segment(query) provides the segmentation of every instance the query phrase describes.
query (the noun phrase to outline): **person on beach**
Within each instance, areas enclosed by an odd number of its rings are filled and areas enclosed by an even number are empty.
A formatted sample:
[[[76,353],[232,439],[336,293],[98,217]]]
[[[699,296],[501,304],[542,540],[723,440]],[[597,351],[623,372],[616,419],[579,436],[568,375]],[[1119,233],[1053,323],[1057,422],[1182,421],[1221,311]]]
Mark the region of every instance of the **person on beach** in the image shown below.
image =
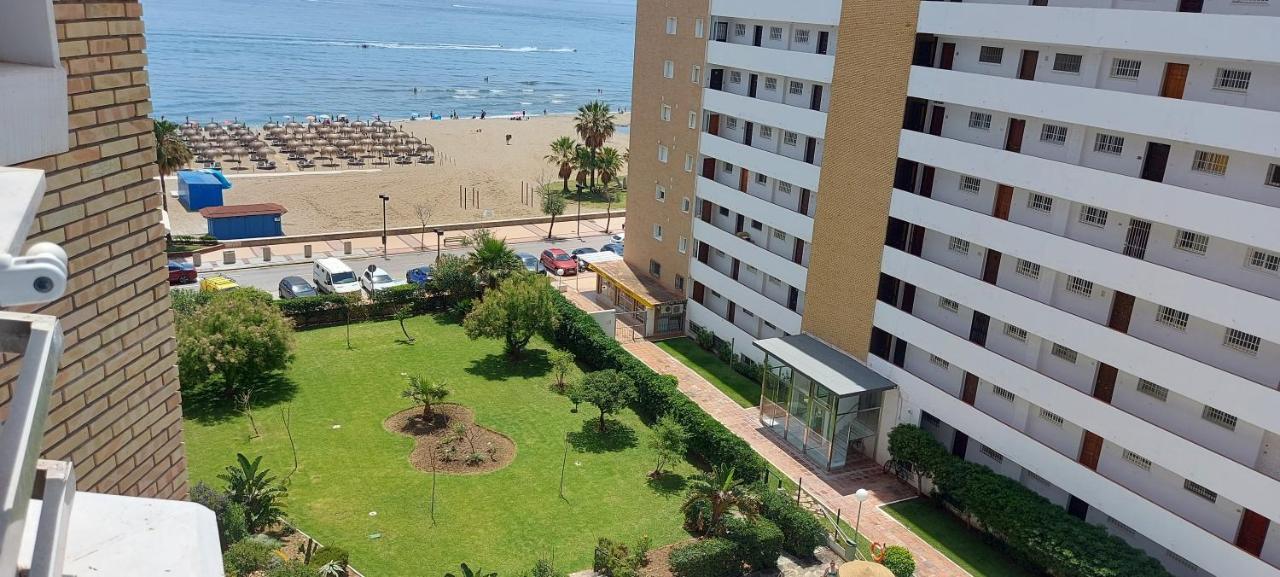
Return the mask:
[[[482,120],[486,118],[487,113],[483,108],[480,113],[480,119]]]

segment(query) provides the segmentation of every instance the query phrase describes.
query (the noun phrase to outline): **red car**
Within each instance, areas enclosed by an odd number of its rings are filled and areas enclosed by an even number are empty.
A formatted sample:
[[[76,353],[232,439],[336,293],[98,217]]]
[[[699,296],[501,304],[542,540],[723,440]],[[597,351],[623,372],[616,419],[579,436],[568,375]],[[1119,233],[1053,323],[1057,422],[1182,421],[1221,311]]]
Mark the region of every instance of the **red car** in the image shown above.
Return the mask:
[[[550,248],[541,253],[540,260],[545,270],[557,276],[562,276],[570,274],[576,274],[578,271],[578,263],[572,259],[570,255],[562,249],[556,248]]]
[[[181,261],[168,261],[168,280],[171,285],[194,283],[197,279],[197,272],[192,264]]]

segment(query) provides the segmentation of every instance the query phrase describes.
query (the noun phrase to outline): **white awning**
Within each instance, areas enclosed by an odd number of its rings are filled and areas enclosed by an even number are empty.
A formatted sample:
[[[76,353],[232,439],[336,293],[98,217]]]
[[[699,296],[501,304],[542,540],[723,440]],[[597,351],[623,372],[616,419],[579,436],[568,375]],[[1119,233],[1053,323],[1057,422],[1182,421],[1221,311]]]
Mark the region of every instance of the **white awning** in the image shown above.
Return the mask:
[[[839,396],[892,389],[895,384],[852,357],[806,334],[798,334],[755,341],[754,345],[778,361],[787,365],[795,371],[803,374]]]

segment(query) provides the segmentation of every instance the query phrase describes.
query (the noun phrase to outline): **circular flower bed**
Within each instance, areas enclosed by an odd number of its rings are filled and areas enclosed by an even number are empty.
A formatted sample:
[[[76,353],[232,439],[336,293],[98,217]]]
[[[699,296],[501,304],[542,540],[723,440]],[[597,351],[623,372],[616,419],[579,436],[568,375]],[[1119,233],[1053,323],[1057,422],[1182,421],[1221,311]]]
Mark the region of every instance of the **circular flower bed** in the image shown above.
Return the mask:
[[[388,431],[414,438],[415,444],[409,458],[414,467],[425,472],[433,471],[462,474],[488,473],[504,468],[513,461],[516,453],[515,443],[507,436],[475,424],[474,413],[465,406],[454,404],[434,404],[430,418],[424,416],[421,407],[407,409],[391,416],[383,424]]]

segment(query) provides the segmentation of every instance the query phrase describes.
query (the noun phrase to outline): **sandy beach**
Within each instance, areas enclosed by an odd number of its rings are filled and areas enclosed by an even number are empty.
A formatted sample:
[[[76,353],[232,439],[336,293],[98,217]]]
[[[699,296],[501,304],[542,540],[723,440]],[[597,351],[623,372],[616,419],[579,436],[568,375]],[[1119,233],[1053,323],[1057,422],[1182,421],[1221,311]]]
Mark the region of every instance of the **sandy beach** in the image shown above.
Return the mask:
[[[224,192],[224,204],[278,203],[288,209],[282,220],[286,235],[375,229],[382,226],[382,204],[378,197],[382,193],[391,197],[387,205],[387,226],[419,226],[416,207],[422,204],[430,208],[432,223],[458,222],[540,215],[536,199],[531,206],[522,203],[522,182],[535,187],[539,181],[558,181],[556,168],[543,161],[551,141],[561,136],[575,136],[572,115],[532,117],[522,122],[501,118],[393,122],[436,148],[436,164],[365,166],[362,171],[348,171],[345,165],[332,169],[320,167],[300,173],[278,153],[272,156],[282,168],[272,173],[251,170],[235,171],[223,163],[233,187]],[[171,198],[169,204],[170,218],[173,234],[202,234],[207,231],[204,219]],[[624,131],[630,120],[630,113],[618,116],[616,122],[621,130],[606,144],[625,152],[629,145],[629,135]],[[459,187],[479,189],[479,207],[469,204],[464,209],[459,202]],[[167,184],[172,196],[178,187],[172,176]],[[508,133],[512,136],[509,146],[506,142]]]

